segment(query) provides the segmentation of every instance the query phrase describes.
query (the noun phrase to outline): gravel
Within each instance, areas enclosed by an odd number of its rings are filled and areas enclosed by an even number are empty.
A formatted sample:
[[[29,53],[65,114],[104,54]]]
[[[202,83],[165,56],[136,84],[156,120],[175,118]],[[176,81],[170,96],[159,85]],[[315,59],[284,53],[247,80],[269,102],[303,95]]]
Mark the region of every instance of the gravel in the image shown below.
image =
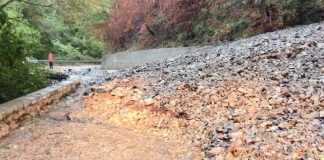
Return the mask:
[[[306,159],[318,159],[323,158],[324,132],[324,118],[322,113],[324,109],[324,22],[297,27],[265,34],[231,43],[214,46],[205,46],[192,54],[144,65],[140,67],[126,69],[109,75],[100,73],[95,83],[99,83],[109,80],[126,78],[130,80],[139,80],[145,85],[143,89],[148,96],[158,102],[156,108],[165,109],[181,115],[187,115],[186,124],[182,129],[195,145],[201,149],[201,155],[207,159],[260,158],[272,158],[289,159],[293,158]]]

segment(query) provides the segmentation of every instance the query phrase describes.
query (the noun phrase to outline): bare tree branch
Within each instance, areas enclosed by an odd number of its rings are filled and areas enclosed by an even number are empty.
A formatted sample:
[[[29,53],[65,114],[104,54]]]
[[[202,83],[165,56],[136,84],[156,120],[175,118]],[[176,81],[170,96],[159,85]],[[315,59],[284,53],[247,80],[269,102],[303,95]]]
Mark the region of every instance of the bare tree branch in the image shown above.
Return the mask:
[[[7,6],[11,3],[17,0],[10,0],[8,1],[4,4],[0,6],[0,10],[1,10]]]
[[[30,2],[23,0],[18,0],[20,1],[27,4],[39,6],[44,7],[51,7],[55,5],[58,5],[56,4],[46,4],[48,5],[43,4]]]
[[[0,6],[0,10],[1,10],[13,2],[16,1],[28,4],[30,5],[34,5],[44,7],[51,7],[55,5],[59,5],[57,4],[43,4],[30,2],[26,0],[10,0],[8,1],[4,4]]]

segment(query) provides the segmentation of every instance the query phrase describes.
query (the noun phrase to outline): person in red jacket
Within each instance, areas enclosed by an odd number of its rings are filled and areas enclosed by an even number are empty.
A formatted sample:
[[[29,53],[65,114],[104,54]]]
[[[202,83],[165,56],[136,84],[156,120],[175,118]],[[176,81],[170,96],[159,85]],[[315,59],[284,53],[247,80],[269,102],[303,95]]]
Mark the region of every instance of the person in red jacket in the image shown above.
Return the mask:
[[[50,69],[53,69],[53,65],[54,57],[52,53],[49,53],[48,57],[48,61]]]

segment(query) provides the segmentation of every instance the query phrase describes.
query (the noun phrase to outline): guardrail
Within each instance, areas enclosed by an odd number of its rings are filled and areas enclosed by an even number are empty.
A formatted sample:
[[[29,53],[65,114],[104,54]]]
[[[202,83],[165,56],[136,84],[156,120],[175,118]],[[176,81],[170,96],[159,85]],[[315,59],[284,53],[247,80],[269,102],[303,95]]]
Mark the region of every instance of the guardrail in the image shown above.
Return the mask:
[[[54,64],[64,65],[65,64],[101,64],[101,60],[54,60]],[[37,63],[42,64],[47,64],[48,62],[48,60],[37,60]]]

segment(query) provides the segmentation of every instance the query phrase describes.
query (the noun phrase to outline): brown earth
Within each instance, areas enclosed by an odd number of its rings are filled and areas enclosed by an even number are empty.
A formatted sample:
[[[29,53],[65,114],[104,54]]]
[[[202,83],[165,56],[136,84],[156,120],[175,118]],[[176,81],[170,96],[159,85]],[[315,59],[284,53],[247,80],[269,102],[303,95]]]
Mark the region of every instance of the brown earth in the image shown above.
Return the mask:
[[[60,159],[69,160],[80,159],[84,160],[101,159],[134,159],[151,159],[196,159],[199,155],[196,149],[181,141],[170,141],[160,136],[152,134],[145,134],[139,133],[130,125],[127,127],[121,127],[112,123],[104,123],[105,121],[96,120],[91,117],[89,110],[81,108],[82,104],[78,99],[81,97],[71,97],[66,100],[56,105],[56,109],[48,114],[35,119],[25,124],[19,129],[6,138],[0,141],[0,159],[9,160],[44,159]],[[115,117],[116,122],[122,119]],[[141,129],[146,130],[144,125]]]

